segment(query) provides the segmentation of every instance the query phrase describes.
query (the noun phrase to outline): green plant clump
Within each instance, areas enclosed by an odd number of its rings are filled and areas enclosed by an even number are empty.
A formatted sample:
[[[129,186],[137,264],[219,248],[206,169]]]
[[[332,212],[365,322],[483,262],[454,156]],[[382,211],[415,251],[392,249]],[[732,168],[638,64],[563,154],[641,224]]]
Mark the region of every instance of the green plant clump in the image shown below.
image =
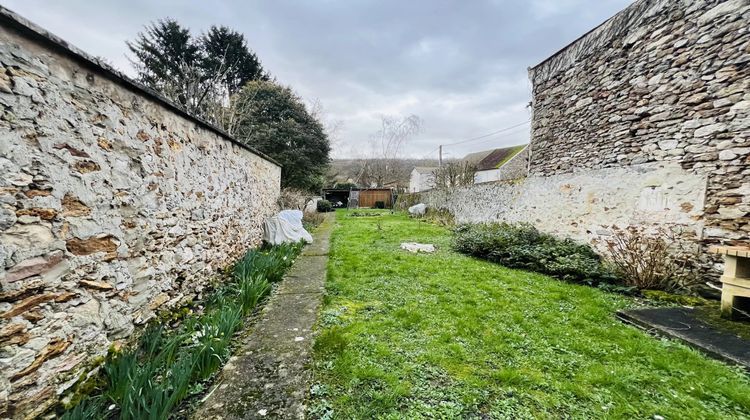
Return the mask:
[[[454,239],[453,246],[456,251],[495,262],[507,267],[524,269],[550,275],[563,280],[594,285],[601,283],[613,283],[617,281],[616,275],[606,268],[601,259],[590,246],[577,243],[570,239],[559,239],[551,235],[540,232],[530,224],[487,223],[489,224],[470,224],[458,226],[454,231]]]
[[[333,211],[334,210],[331,202],[327,200],[320,200],[318,201],[317,202],[317,211],[322,213],[329,212]]]
[[[244,317],[250,314],[271,289],[271,283],[279,281],[301,250],[301,244],[285,244],[259,250],[251,250],[231,268],[231,280],[216,289],[206,300],[206,307],[200,315],[186,317],[178,327],[173,329],[163,322],[156,322],[147,327],[135,344],[117,353],[110,353],[103,366],[103,379],[100,386],[92,393],[62,415],[62,419],[99,419],[115,417],[121,419],[166,419],[174,408],[187,397],[202,390],[202,382],[211,377],[221,366],[228,357],[233,334],[241,327]]]

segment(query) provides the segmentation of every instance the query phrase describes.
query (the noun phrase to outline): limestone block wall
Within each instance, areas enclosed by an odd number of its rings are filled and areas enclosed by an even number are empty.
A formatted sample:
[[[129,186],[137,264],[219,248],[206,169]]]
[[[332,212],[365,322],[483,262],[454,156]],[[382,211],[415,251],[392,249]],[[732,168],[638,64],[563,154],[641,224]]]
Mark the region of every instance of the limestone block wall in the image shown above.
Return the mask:
[[[276,211],[280,182],[280,166],[231,140],[218,130],[187,115],[165,101],[104,68],[57,39],[2,9],[0,23],[0,417],[35,417],[73,384],[93,357],[104,354],[113,342],[126,339],[159,310],[173,307],[196,297],[215,272],[261,240],[263,218]]]
[[[746,244],[750,238],[750,0],[639,0],[611,19],[529,71],[533,87],[533,111],[530,174],[553,175],[585,170],[636,165],[653,162],[670,162],[682,167],[684,172],[707,179],[705,206],[692,210],[705,225],[703,243]]]

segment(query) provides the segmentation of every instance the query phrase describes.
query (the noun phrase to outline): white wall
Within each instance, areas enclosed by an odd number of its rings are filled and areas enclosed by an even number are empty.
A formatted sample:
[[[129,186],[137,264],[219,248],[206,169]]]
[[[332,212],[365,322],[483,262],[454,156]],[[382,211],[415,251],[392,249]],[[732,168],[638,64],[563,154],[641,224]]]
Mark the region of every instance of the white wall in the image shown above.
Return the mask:
[[[564,237],[569,237],[602,248],[613,226],[682,226],[692,242],[699,244],[703,236],[704,226],[703,212],[706,190],[706,176],[688,172],[676,161],[626,167],[610,168],[549,176],[531,176],[510,182],[485,183],[451,190],[434,190],[422,195],[422,201],[431,207],[449,209],[459,223],[497,221],[531,223],[542,231]]]
[[[409,192],[412,193],[425,191],[434,188],[434,174],[431,173],[427,174],[421,173],[415,169],[411,173],[410,177]]]

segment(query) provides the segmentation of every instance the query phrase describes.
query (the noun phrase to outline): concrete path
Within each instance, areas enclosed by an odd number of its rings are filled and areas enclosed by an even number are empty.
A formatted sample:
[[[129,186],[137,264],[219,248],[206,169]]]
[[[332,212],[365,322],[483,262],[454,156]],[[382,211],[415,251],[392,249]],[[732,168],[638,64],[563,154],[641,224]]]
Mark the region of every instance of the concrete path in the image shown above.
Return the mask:
[[[192,418],[203,420],[207,419],[304,418],[306,397],[310,385],[309,364],[313,345],[312,330],[323,295],[330,235],[336,217],[330,213],[314,234],[314,244],[307,245],[265,306],[251,332],[244,338],[240,348],[224,368],[217,383]]]

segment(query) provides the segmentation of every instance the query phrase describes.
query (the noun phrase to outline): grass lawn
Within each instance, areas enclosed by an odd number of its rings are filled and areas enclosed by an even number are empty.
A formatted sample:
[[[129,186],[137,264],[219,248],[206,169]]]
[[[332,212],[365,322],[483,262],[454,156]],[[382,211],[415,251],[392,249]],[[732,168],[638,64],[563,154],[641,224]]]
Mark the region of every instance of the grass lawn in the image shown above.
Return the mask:
[[[326,299],[319,319],[313,367],[315,380],[309,412],[311,418],[597,418],[738,418],[750,416],[750,381],[741,370],[709,359],[680,344],[650,336],[615,319],[614,312],[633,304],[631,299],[588,287],[569,284],[541,275],[514,270],[451,252],[449,230],[385,212],[381,217],[351,217],[339,211],[331,245]],[[399,249],[401,241],[433,243],[440,249],[434,254],[411,254]]]

